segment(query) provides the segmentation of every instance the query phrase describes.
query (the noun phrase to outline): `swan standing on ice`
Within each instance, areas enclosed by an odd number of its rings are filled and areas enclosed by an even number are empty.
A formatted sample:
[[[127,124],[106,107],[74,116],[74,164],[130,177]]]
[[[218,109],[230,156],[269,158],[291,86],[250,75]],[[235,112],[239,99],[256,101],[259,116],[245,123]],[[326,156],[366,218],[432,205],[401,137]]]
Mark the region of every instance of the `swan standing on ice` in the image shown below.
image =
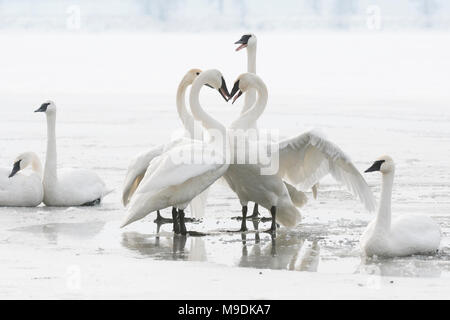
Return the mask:
[[[47,121],[47,147],[43,181],[44,193],[44,203],[48,206],[59,206],[63,207],[72,206],[87,206],[99,204],[104,196],[108,194],[112,190],[107,190],[105,184],[94,171],[88,170],[57,170],[56,131],[55,133],[56,117],[56,105],[51,101],[47,101],[40,106],[35,112],[45,112]]]
[[[123,205],[127,206],[143,178],[148,167],[151,161],[175,145],[170,143],[159,145],[151,149],[140,154],[130,162],[124,183],[122,198]],[[188,111],[186,107],[185,98],[186,90],[193,82],[202,71],[199,69],[190,69],[185,75],[178,86],[176,98],[177,113],[183,124],[185,130],[184,137],[190,139],[202,140],[202,128],[197,124],[192,116]],[[192,216],[196,218],[202,218],[204,215],[204,210],[207,196],[206,191],[191,201],[191,208]],[[161,217],[159,211],[157,211],[157,221],[168,220]],[[172,210],[172,220],[177,214],[175,206]]]
[[[192,139],[190,142],[175,146],[152,160],[129,205],[127,215],[120,227],[123,227],[143,218],[151,212],[170,207],[176,207],[178,216],[174,221],[174,231],[183,235],[187,234],[184,217],[184,210],[191,201],[205,190],[219,178],[228,169],[222,149],[215,145],[214,141],[206,142]],[[190,94],[190,103],[193,116],[203,118],[206,123],[205,128],[209,129],[211,125],[219,124],[220,132],[225,136],[226,132],[225,128],[207,114],[200,105],[199,100],[200,91],[203,86],[207,85],[217,89],[226,102],[229,95],[223,75],[218,70],[209,70],[201,73],[193,83]],[[194,155],[185,162],[179,155]],[[202,159],[197,163],[195,159]]]
[[[245,34],[234,44],[239,44],[240,46],[236,48],[236,52],[246,48],[247,54],[247,72],[250,73],[256,74],[256,63],[257,41],[257,37],[253,34]],[[254,119],[244,118],[244,121],[235,121],[229,127],[234,130],[242,130],[246,131],[251,130],[255,130],[255,137],[258,137],[258,129],[257,122],[258,118]],[[241,111],[241,115],[244,115],[256,103],[256,90],[253,88],[248,88],[245,94],[245,100],[244,105]],[[295,194],[296,198],[301,198],[301,201],[295,202],[296,206],[300,207],[306,204],[308,199],[304,193],[289,187],[293,186],[287,185],[290,191],[292,191],[291,197]],[[252,214],[246,218],[250,220],[258,218],[259,214],[258,205],[259,204],[255,203]],[[317,199],[317,195],[318,183],[312,186],[312,190],[314,199]]]
[[[241,231],[246,231],[246,221],[247,205],[250,200],[270,210],[272,217],[271,233],[276,230],[276,220],[287,227],[292,227],[299,223],[301,216],[291,199],[286,186],[283,182],[283,177],[293,184],[302,184],[304,188],[309,188],[329,173],[339,182],[347,186],[365,205],[368,210],[375,210],[375,200],[371,191],[366,182],[344,152],[331,142],[314,132],[307,132],[298,136],[284,140],[267,149],[276,149],[275,157],[279,156],[279,169],[276,174],[268,175],[261,174],[261,166],[257,164],[232,164],[226,172],[225,177],[230,186],[240,199],[243,217]],[[239,121],[251,121],[258,118],[264,111],[267,103],[268,95],[267,87],[259,76],[251,73],[245,73],[238,77],[229,96],[234,97],[233,102],[249,89],[253,88],[257,90],[258,96],[257,102],[253,107],[240,117]],[[231,147],[231,151],[235,151],[235,147]],[[249,141],[249,144],[258,142]],[[259,148],[247,148],[257,150]]]
[[[0,171],[0,206],[34,207],[39,205],[42,202],[44,194],[42,182],[42,165],[37,155],[32,152],[27,152],[20,155],[15,159],[12,171],[1,168]],[[18,173],[29,166],[31,166],[32,172],[29,174]]]
[[[376,219],[369,224],[363,234],[360,241],[363,252],[368,256],[374,255],[387,257],[404,256],[423,253],[428,253],[435,252],[439,247],[441,236],[441,231],[439,225],[432,219],[426,216],[416,215],[403,215],[396,218],[391,221],[391,201],[393,184],[395,172],[395,164],[391,157],[387,156],[382,156],[365,172],[371,172],[380,171],[382,174],[382,188],[379,209]]]

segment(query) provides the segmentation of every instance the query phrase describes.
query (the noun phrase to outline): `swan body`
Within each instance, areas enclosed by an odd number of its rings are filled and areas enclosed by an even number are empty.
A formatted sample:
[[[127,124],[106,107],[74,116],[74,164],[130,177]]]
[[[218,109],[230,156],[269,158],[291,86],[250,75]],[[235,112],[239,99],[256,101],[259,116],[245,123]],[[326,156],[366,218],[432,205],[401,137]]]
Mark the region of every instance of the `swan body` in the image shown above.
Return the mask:
[[[12,171],[4,168],[0,168],[0,206],[33,207],[38,206],[43,200],[44,192],[42,182],[42,165],[37,155],[32,152],[27,152],[18,156],[14,162],[14,165]],[[32,171],[28,174],[18,172],[31,165]]]
[[[177,209],[180,216],[180,233],[186,234],[184,223],[184,210],[191,201],[199,195],[224,174],[228,167],[221,149],[212,142],[208,142],[192,139],[167,150],[159,156],[152,160],[129,205],[127,215],[121,225],[122,228],[133,222],[143,218],[150,213],[171,206]],[[205,127],[209,128],[218,122],[208,116],[201,107],[199,101],[200,88],[207,84],[218,90],[225,99],[228,94],[225,82],[220,72],[216,70],[209,70],[201,73],[193,83],[190,95],[190,103],[193,114],[204,114]],[[185,158],[179,158],[188,155],[193,155],[193,158]],[[194,161],[198,158],[202,161]]]
[[[91,170],[80,169],[69,169],[57,170],[56,134],[55,130],[56,120],[56,105],[51,101],[46,101],[36,112],[45,112],[47,120],[47,146],[46,159],[43,179],[44,195],[43,202],[48,206],[75,206],[92,205],[100,203],[101,199],[112,191],[107,189],[105,184],[95,172]]]
[[[159,145],[144,152],[132,159],[129,165],[123,187],[122,198],[123,205],[127,206],[144,176],[147,169],[151,161],[165,152],[176,146],[187,143],[192,139],[202,140],[202,128],[197,124],[192,116],[187,110],[185,102],[185,95],[187,89],[197,77],[201,73],[201,69],[191,69],[185,74],[178,87],[176,101],[178,114],[184,126],[184,132],[181,137],[168,143]],[[195,218],[203,218],[207,197],[207,192],[192,200],[191,210],[192,214]]]
[[[252,201],[261,205],[266,208],[276,209],[276,220],[287,227],[295,226],[300,220],[300,214],[293,203],[288,190],[282,179],[296,185],[301,184],[308,189],[329,173],[338,181],[347,186],[365,205],[368,210],[375,210],[375,201],[369,187],[361,175],[351,162],[346,154],[335,145],[316,132],[310,131],[278,143],[266,142],[269,147],[268,152],[275,149],[275,153],[270,156],[279,158],[279,168],[274,174],[261,174],[261,164],[231,164],[225,175],[225,178],[234,192],[238,195],[243,207],[247,206],[248,201]],[[250,88],[256,89],[258,93],[258,99],[253,108],[241,115],[240,119],[251,120],[260,116],[266,107],[268,95],[267,88],[262,80],[256,74],[246,73],[236,79],[231,95],[235,97],[233,103],[244,92]],[[246,141],[249,145],[263,142]],[[251,147],[248,150],[259,150],[259,148]]]
[[[391,157],[387,156],[383,156],[376,161],[366,172],[379,171],[383,173],[383,183],[380,204],[378,214],[375,220],[369,223],[361,238],[360,242],[362,250],[367,256],[382,256],[386,257],[407,256],[415,254],[428,253],[432,253],[439,249],[441,237],[441,231],[439,225],[432,219],[426,216],[418,215],[403,215],[392,219],[391,214],[391,204],[392,190],[395,171],[395,165]]]

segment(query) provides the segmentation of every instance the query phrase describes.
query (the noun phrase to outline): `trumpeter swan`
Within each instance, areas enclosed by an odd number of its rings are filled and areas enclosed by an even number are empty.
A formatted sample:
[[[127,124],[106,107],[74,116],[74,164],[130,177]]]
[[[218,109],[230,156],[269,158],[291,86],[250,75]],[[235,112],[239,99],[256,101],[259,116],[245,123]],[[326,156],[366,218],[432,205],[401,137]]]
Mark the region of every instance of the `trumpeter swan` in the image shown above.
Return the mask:
[[[123,205],[127,206],[133,195],[140,183],[151,161],[158,156],[169,149],[179,144],[185,142],[180,139],[165,144],[159,145],[144,152],[132,159],[129,165],[123,187],[122,198]],[[185,75],[180,82],[177,90],[176,101],[177,113],[184,127],[184,132],[183,136],[188,139],[202,140],[202,128],[194,119],[188,111],[186,107],[185,98],[186,90],[193,82],[202,71],[199,69],[190,69]],[[203,218],[208,192],[207,190],[192,200],[190,206],[192,216],[196,218]],[[159,210],[157,212],[157,221],[167,220],[160,216]],[[176,208],[172,208],[172,220],[177,213]]]
[[[17,157],[14,162],[13,169],[11,170],[0,168],[0,206],[13,206],[34,207],[39,205],[42,201],[44,195],[42,181],[42,165],[37,155],[32,152],[26,152]],[[32,171],[28,174],[18,173],[29,166],[31,166]]]
[[[257,41],[257,36],[251,33],[249,34],[244,34],[235,44],[241,45],[235,49],[239,51],[246,48],[247,54],[247,72],[256,74],[256,63]],[[253,137],[258,137],[258,133],[257,118],[248,119],[244,118],[245,119],[239,119],[231,124],[230,128],[236,130],[255,130]],[[245,101],[241,111],[241,115],[245,114],[253,106],[256,101],[256,90],[253,88],[249,88],[245,93]],[[297,207],[301,207],[307,203],[307,197],[303,192],[289,188],[289,192],[295,192],[291,195],[291,199],[294,194],[297,198],[301,197],[303,201],[296,202]],[[252,215],[247,217],[247,219],[254,219],[259,216],[258,205],[259,204],[255,203]],[[312,186],[312,190],[314,199],[317,199],[318,182]]]
[[[34,112],[45,112],[47,121],[47,147],[43,181],[44,193],[44,197],[43,202],[48,206],[77,206],[94,205],[100,203],[102,198],[111,191],[106,188],[105,184],[96,173],[90,170],[57,170],[56,131],[55,133],[56,117],[56,104],[52,101],[46,101]]]
[[[381,196],[378,213],[376,219],[369,223],[360,240],[362,250],[368,257],[373,255],[391,257],[434,252],[438,249],[441,238],[441,231],[439,225],[432,219],[426,216],[416,215],[402,215],[391,220],[391,205],[392,191],[395,172],[395,164],[391,157],[387,156],[382,156],[368,169],[364,172],[371,172],[380,171],[382,174],[382,185]]]
[[[223,151],[216,146],[214,141],[206,142],[192,139],[190,142],[175,146],[152,160],[129,205],[127,215],[121,226],[121,228],[148,215],[149,213],[169,207],[174,207],[178,210],[179,230],[174,218],[174,232],[185,235],[187,232],[184,221],[184,210],[190,202],[223,175],[228,167],[224,158]],[[199,102],[199,94],[202,87],[208,85],[218,90],[226,101],[229,94],[224,80],[221,73],[216,70],[209,70],[201,73],[193,83],[190,94],[190,106],[193,114],[201,114],[206,123],[205,127],[208,128],[208,124],[214,124],[219,123],[205,113]],[[194,155],[187,162],[180,158],[186,155]],[[223,133],[225,135],[225,129],[222,125]]]
[[[232,164],[226,172],[225,177],[231,187],[239,197],[242,207],[243,218],[241,228],[242,232],[247,230],[245,221],[248,201],[252,201],[270,210],[272,217],[272,223],[270,231],[276,231],[276,220],[286,226],[295,226],[300,220],[300,214],[293,204],[282,178],[295,185],[301,184],[305,188],[309,188],[329,173],[339,182],[343,184],[361,199],[368,210],[374,210],[375,202],[373,195],[364,179],[349,159],[347,155],[335,145],[317,133],[312,131],[278,142],[275,146],[267,141],[268,151],[277,150],[272,156],[278,157],[279,163],[278,171],[274,174],[261,175],[261,164]],[[245,121],[250,122],[261,115],[267,105],[268,93],[267,88],[261,78],[251,73],[245,73],[238,77],[230,95],[235,102],[245,91],[254,87],[259,95],[256,104],[240,117],[239,121]],[[248,141],[249,145],[255,142]],[[231,150],[235,149],[232,145]]]

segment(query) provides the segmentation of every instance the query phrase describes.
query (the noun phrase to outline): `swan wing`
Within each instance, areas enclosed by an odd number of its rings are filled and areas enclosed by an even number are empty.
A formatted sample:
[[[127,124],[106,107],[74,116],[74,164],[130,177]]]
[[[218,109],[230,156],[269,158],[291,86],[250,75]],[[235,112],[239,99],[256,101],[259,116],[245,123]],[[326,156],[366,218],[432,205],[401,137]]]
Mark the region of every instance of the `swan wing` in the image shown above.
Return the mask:
[[[122,194],[122,200],[124,207],[128,204],[139,184],[143,178],[148,167],[151,161],[156,157],[160,155],[165,147],[164,145],[160,145],[144,152],[143,152],[131,160],[130,164],[129,164],[125,179]]]
[[[354,195],[358,197],[365,206],[367,210],[374,211],[376,207],[376,201],[370,189],[365,180],[346,154],[336,145],[324,137],[318,131],[309,131],[295,137],[284,140],[279,143],[279,175],[294,185],[301,185],[305,190],[311,187],[329,173],[339,182],[346,186]]]
[[[152,160],[147,170],[132,199],[125,219],[121,226],[121,228],[137,220],[141,219],[151,212],[171,206],[188,204],[193,199],[198,196],[225,173],[228,166],[225,162],[221,154],[206,144],[193,141],[191,144],[178,146],[166,152]],[[201,161],[194,161],[184,156],[194,154],[202,157]]]
[[[188,180],[201,175],[207,172],[217,170],[224,165],[223,157],[211,147],[201,142],[192,140],[192,143],[174,147],[153,160],[150,164],[140,185],[135,193],[145,193],[152,192],[172,186],[181,184]],[[189,154],[202,155],[201,161],[191,161]]]

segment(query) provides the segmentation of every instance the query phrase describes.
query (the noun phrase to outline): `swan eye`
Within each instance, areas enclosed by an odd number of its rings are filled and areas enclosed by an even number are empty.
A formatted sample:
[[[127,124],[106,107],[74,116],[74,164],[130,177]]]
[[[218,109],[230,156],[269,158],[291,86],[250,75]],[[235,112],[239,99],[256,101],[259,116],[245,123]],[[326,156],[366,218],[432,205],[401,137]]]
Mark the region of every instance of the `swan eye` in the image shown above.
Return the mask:
[[[201,72],[196,72],[197,77],[200,73]]]

